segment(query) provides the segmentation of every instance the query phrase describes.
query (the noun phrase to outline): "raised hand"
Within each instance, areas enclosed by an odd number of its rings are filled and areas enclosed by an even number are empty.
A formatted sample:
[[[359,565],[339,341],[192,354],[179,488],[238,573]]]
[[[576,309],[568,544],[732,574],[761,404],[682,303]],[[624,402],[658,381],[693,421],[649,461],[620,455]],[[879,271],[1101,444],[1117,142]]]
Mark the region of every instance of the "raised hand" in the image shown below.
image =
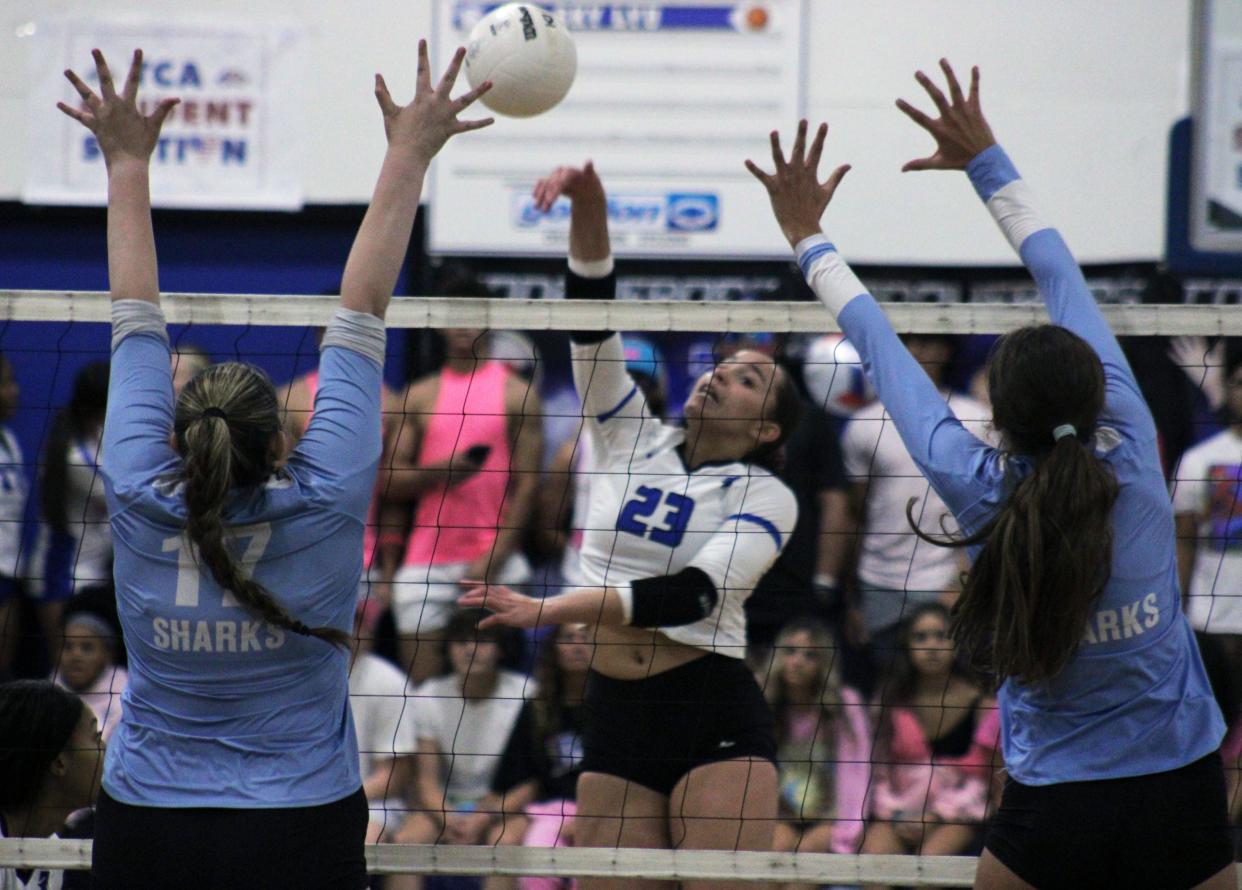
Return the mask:
[[[462,586],[472,586],[457,601],[461,608],[484,608],[495,613],[479,622],[480,629],[498,626],[532,628],[555,622],[544,615],[544,600],[523,595],[503,585],[485,583],[463,579]]]
[[[419,161],[430,162],[451,136],[492,125],[494,118],[459,121],[456,117],[492,87],[489,81],[453,100],[450,95],[466,54],[464,46],[458,48],[438,85],[432,87],[427,44],[425,40],[419,40],[416,92],[412,102],[402,107],[392,99],[382,75],[376,73],[375,94],[383,115],[386,135],[390,149],[409,149]]]
[[[771,174],[764,172],[751,160],[745,161],[746,167],[767,189],[775,217],[790,245],[795,246],[806,237],[821,232],[820,219],[841,181],[850,168],[849,164],[838,166],[822,184],[818,178],[818,170],[828,129],[826,122],[820,125],[808,153],[806,145],[808,122],[804,119],[799,124],[792,152],[788,160],[784,157],[778,132],[774,131],[770,135],[775,172]]]
[[[927,92],[938,110],[940,117],[933,118],[901,99],[896,102],[897,107],[917,124],[933,136],[936,142],[936,150],[932,155],[907,162],[902,168],[903,172],[925,170],[962,170],[980,152],[997,142],[981,110],[979,95],[979,70],[977,66],[972,68],[969,95],[964,95],[953,69],[946,59],[940,59],[940,66],[946,78],[949,94],[948,100],[941,89],[922,71],[916,72],[915,77]]]
[[[535,205],[541,212],[548,212],[560,196],[564,195],[574,202],[589,200],[596,200],[603,204],[606,200],[604,188],[596,171],[592,161],[588,160],[582,168],[563,166],[557,168],[550,174],[537,182],[532,193]]]
[[[72,69],[63,72],[82,98],[82,104],[78,109],[59,101],[56,106],[64,113],[79,122],[95,135],[107,165],[110,169],[114,162],[126,158],[139,160],[145,165],[158,142],[160,130],[169,113],[180,100],[175,98],[162,99],[151,114],[145,115],[139,110],[136,100],[142,67],[142,50],[135,50],[121,94],[116,93],[110,70],[101,52],[96,48],[92,53],[99,79],[100,94],[96,94]]]

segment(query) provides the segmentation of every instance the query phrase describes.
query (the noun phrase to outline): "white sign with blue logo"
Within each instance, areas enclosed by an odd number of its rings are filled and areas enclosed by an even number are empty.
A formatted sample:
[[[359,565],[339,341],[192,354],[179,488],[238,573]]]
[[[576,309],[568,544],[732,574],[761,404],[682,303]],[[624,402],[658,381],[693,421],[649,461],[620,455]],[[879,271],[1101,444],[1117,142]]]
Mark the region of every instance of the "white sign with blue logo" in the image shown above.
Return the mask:
[[[609,218],[614,252],[621,256],[786,257],[789,251],[767,209],[767,196],[742,165],[745,158],[769,158],[767,135],[774,127],[789,132],[804,110],[802,66],[805,0],[770,0],[627,2],[549,1],[535,4],[556,11],[573,34],[578,53],[578,76],[567,98],[551,112],[529,120],[498,118],[495,126],[455,142],[438,159],[431,177],[429,241],[432,253],[563,255],[567,244],[570,206],[562,200],[547,214],[537,211],[529,195],[536,180],[557,166],[593,160],[609,191]],[[500,3],[475,0],[436,0],[436,47],[442,65],[453,47],[463,44],[475,22]]]
[[[28,203],[93,205],[107,202],[103,159],[93,135],[54,108],[57,100],[77,105],[79,99],[61,73],[71,67],[98,88],[90,50],[96,46],[104,52],[118,84],[123,80],[134,48],[145,50],[139,102],[149,109],[166,96],[182,100],[167,120],[152,158],[151,187],[154,206],[223,209],[299,209],[302,204],[302,175],[305,66],[303,28],[287,23],[246,24],[147,17],[107,19],[76,18],[38,22],[31,51],[29,157],[23,199]]]

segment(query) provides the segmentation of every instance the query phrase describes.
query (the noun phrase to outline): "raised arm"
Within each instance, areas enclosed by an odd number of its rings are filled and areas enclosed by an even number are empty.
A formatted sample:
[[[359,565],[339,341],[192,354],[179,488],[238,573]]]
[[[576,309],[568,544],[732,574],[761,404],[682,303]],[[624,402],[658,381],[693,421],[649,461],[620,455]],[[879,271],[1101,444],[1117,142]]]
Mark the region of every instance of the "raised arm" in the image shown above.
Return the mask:
[[[386,344],[383,320],[406,252],[426,172],[432,159],[453,135],[489,125],[493,120],[458,121],[456,117],[490,87],[489,82],[455,100],[450,95],[466,52],[459,47],[438,86],[432,87],[426,41],[419,41],[416,95],[411,103],[402,107],[392,100],[382,76],[376,75],[375,92],[383,117],[388,147],[373,195],[350,252],[342,279],[341,308],[327,328],[321,346],[320,381],[311,422],[292,458],[324,478],[343,479],[358,477],[366,483],[345,486],[352,496],[347,503],[360,517],[366,514],[376,467],[381,454],[382,369]]]
[[[98,49],[93,54],[101,91],[97,95],[74,71],[64,73],[83,101],[77,109],[60,102],[57,107],[93,133],[103,154],[108,180],[107,245],[112,311],[112,358],[103,450],[103,470],[111,497],[125,502],[146,492],[150,479],[176,460],[169,443],[173,414],[171,370],[168,335],[159,303],[158,275],[150,208],[149,163],[164,121],[178,99],[163,99],[149,116],[140,112],[136,100],[142,65],[142,51],[135,51],[122,91],[117,94],[109,67]]]
[[[882,310],[821,230],[820,219],[849,166],[838,166],[824,183],[819,181],[818,172],[828,128],[822,123],[808,149],[806,120],[800,123],[791,154],[785,158],[777,132],[770,134],[775,171],[769,175],[748,159],[746,166],[767,189],[777,223],[793,249],[809,285],[835,318],[862,358],[864,370],[898,429],[908,451],[944,501],[958,515],[977,499],[973,483],[989,449],[959,422],[930,378],[901,342]]]
[[[1107,411],[1111,424],[1125,426],[1154,440],[1155,427],[1127,360],[1085,282],[1082,272],[1060,234],[1043,219],[1034,202],[1029,188],[994,137],[981,109],[978,67],[972,68],[969,91],[964,93],[948,60],[939,61],[949,91],[948,97],[923,71],[915,75],[937,108],[940,117],[933,118],[901,99],[896,106],[935,139],[936,149],[932,155],[905,163],[903,171],[938,170],[964,170],[1001,230],[1035,280],[1054,323],[1067,328],[1089,343],[1102,361],[1108,386]]]
[[[451,136],[490,125],[493,118],[460,122],[456,117],[491,87],[490,81],[454,100],[450,95],[465,56],[465,48],[459,48],[438,85],[432,86],[426,40],[419,40],[416,93],[412,102],[402,107],[392,99],[382,75],[375,75],[375,92],[383,117],[388,147],[371,202],[352,247],[342,279],[341,307],[383,318],[408,247],[409,238],[421,196],[424,179],[431,161]]]
[[[142,66],[142,50],[135,50],[121,94],[116,93],[110,70],[101,52],[92,50],[101,89],[98,95],[72,70],[65,71],[65,75],[82,98],[82,105],[76,109],[60,102],[57,108],[78,121],[94,134],[105,162],[108,179],[107,245],[110,292],[113,300],[141,300],[160,305],[156,255],[150,210],[149,163],[164,121],[179,99],[162,99],[151,114],[145,116],[139,109],[136,101]]]
[[[571,218],[566,293],[568,299],[612,300],[615,296],[615,276],[607,223],[607,200],[604,188],[592,164],[589,160],[582,168],[562,166],[537,183],[533,192],[536,207],[546,213],[562,195],[571,201]],[[608,441],[619,441],[626,430],[636,435],[643,419],[645,400],[626,370],[620,335],[607,331],[571,332],[572,369],[575,384],[583,404],[583,417],[596,422]]]

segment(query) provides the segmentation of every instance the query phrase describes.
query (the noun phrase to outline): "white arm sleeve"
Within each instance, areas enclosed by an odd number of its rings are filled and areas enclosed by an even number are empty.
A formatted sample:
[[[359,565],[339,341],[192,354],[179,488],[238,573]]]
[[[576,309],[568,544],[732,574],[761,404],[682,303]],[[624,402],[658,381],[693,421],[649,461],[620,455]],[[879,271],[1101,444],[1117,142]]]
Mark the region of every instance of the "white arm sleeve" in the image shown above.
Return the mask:
[[[778,479],[766,473],[738,481],[733,488],[740,489],[723,523],[689,563],[709,576],[723,600],[728,595],[748,596],[788,542],[796,524],[798,513],[797,502],[792,492]]]

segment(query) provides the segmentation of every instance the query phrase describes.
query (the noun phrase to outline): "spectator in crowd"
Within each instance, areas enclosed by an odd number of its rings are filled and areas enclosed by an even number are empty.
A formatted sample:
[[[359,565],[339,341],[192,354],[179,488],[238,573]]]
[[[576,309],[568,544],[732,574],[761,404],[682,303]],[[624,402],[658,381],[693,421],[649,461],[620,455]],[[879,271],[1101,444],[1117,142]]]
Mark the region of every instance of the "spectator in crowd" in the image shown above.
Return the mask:
[[[1208,635],[1227,661],[1227,675],[1242,683],[1242,505],[1238,504],[1242,488],[1242,355],[1232,355],[1232,362],[1225,370],[1225,410],[1227,428],[1186,451],[1174,474],[1173,499],[1176,525],[1178,566],[1183,602],[1193,628]]]
[[[20,391],[12,366],[7,357],[0,355],[0,678],[8,676],[16,653],[20,615],[19,595],[21,588],[23,523],[29,490],[21,446],[7,423],[13,419],[19,405]],[[49,625],[45,619],[43,626],[50,643],[56,640],[58,625]]]
[[[388,842],[394,837],[409,809],[406,799],[413,785],[414,761],[418,741],[414,718],[414,703],[409,697],[405,674],[390,662],[373,652],[376,628],[382,607],[366,594],[367,587],[362,584],[356,609],[349,676],[349,693],[360,757],[360,770],[370,810],[366,843]]]
[[[102,737],[106,742],[111,736],[122,716],[122,695],[128,682],[128,672],[116,663],[119,638],[117,628],[105,617],[91,610],[68,611],[64,620],[62,649],[58,665],[52,679],[59,686],[75,694],[90,708],[96,719]]]
[[[536,529],[541,551],[560,556],[559,582],[567,588],[581,586],[584,581],[578,563],[590,497],[590,483],[594,473],[591,438],[582,434],[581,409],[579,405],[575,434],[567,439],[556,452],[539,492],[539,518]],[[627,335],[622,340],[627,369],[644,396],[653,417],[663,417],[666,405],[667,376],[662,353],[658,346],[645,338]]]
[[[47,681],[21,680],[0,685],[0,839],[54,837],[61,829],[70,813],[92,804],[98,794],[102,769],[103,747],[94,715],[77,697]],[[0,867],[0,887],[4,890],[60,890],[64,876],[63,871],[23,870]]]
[[[403,420],[392,450],[392,471],[381,481],[385,505],[381,514],[380,565],[401,567],[392,578],[393,609],[403,663],[416,685],[441,670],[442,639],[464,580],[522,584],[531,570],[520,548],[537,489],[541,463],[541,415],[538,391],[503,362],[487,358],[486,331],[462,328],[444,330],[446,358],[442,370],[413,382],[399,398]],[[410,527],[408,540],[397,530]]]
[[[870,780],[871,734],[866,706],[859,692],[842,684],[835,640],[829,626],[814,618],[798,618],[782,627],[776,638],[771,670],[764,689],[775,716],[780,780],[780,820],[775,833],[774,850],[788,852],[857,853],[863,834],[866,798]]]
[[[953,533],[957,526],[948,509],[918,469],[882,404],[877,400],[854,414],[846,426],[841,439],[846,474],[852,484],[847,511],[831,514],[828,532],[846,542],[852,568],[844,580],[850,601],[845,620],[846,639],[853,647],[864,646],[864,656],[850,677],[866,692],[872,691],[877,678],[885,673],[898,648],[897,639],[902,620],[924,602],[953,600],[964,564],[961,554],[919,539],[911,529],[911,521],[927,531]],[[982,439],[988,437],[988,410],[974,399],[949,390],[945,384],[948,366],[953,359],[954,343],[944,336],[908,335],[903,341],[966,428]]]
[[[999,719],[995,701],[957,660],[955,647],[949,635],[949,611],[943,604],[932,602],[917,606],[902,625],[897,658],[878,698],[880,709],[873,762],[872,810],[861,852],[883,854],[957,855],[977,848],[991,793],[994,766],[998,766]]]
[[[587,626],[579,624],[557,625],[554,636],[541,645],[533,673],[537,688],[535,696],[524,705],[492,783],[492,793],[503,796],[507,813],[505,830],[498,842],[537,847],[571,847],[573,839],[572,822],[575,812],[576,785],[582,762],[583,696],[593,651]],[[542,877],[523,877],[516,883],[520,890],[568,890],[565,880]],[[525,818],[511,826],[512,814],[519,814]],[[489,884],[489,890],[500,890]]]
[[[395,837],[398,843],[498,844],[507,827],[505,797],[491,790],[500,761],[528,696],[535,692],[535,684],[524,675],[500,667],[503,631],[476,627],[487,614],[481,610],[464,610],[453,613],[441,633],[451,671],[420,684],[413,692],[414,721],[418,733],[415,808]],[[404,890],[421,887],[421,881],[414,875],[389,884]]]
[[[48,537],[44,563],[43,592],[39,607],[42,622],[61,621],[66,600],[91,588],[112,590],[112,542],[100,468],[102,434],[107,402],[109,367],[108,362],[91,362],[77,373],[69,402],[55,419],[45,444],[42,487],[42,515]]]
[[[212,364],[211,356],[202,348],[192,343],[180,342],[174,346],[171,359],[172,363],[174,398],[179,397],[182,390],[189,381]]]

